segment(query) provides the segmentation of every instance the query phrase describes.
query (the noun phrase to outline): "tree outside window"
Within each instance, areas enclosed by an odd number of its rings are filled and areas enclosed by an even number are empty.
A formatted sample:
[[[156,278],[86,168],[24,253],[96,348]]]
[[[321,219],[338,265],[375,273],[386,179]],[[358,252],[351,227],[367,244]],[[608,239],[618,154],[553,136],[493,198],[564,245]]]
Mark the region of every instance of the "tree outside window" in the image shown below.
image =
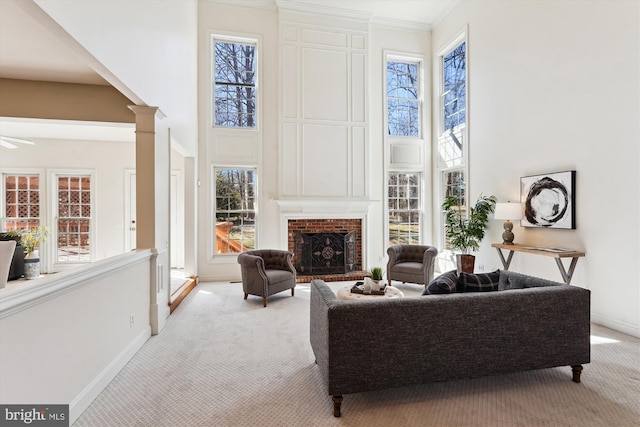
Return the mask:
[[[420,137],[420,93],[419,64],[410,62],[388,61],[386,73],[387,75],[387,103],[388,135],[393,136],[399,136]]]
[[[254,128],[256,123],[256,44],[241,43],[222,41],[214,41],[214,126],[246,128]]]
[[[389,245],[400,244],[420,244],[421,216],[421,177],[419,173],[401,173],[389,172],[388,191],[388,208],[389,212],[388,217],[389,225]]]
[[[244,252],[255,248],[256,226],[256,171],[252,169],[231,169],[215,168],[215,175],[215,253],[219,254]]]

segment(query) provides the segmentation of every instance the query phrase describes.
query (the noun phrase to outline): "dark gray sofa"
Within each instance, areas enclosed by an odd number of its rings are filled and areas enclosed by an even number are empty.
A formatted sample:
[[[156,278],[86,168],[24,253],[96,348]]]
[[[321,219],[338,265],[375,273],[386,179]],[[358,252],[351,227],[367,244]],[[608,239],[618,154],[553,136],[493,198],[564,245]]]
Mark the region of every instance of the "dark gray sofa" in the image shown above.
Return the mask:
[[[334,404],[334,416],[340,416],[341,395],[379,389],[492,375],[560,366],[572,366],[573,382],[580,382],[581,365],[590,362],[590,290],[507,271],[500,271],[500,290],[492,292],[475,292],[393,299],[384,298],[353,301],[340,301],[323,280],[311,281],[310,312],[310,340],[317,364]]]

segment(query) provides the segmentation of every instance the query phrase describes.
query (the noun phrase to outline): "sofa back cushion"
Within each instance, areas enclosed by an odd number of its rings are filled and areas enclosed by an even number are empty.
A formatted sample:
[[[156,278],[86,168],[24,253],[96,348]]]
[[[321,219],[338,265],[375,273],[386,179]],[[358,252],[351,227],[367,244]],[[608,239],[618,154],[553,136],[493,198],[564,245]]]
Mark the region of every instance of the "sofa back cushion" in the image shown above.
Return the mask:
[[[476,292],[497,291],[499,288],[500,270],[496,270],[496,271],[488,273],[471,274],[463,272],[459,273],[457,282],[456,284],[457,292]]]
[[[500,272],[499,290],[506,290],[530,288],[539,287],[564,285],[561,283],[557,282],[510,271],[504,270]]]

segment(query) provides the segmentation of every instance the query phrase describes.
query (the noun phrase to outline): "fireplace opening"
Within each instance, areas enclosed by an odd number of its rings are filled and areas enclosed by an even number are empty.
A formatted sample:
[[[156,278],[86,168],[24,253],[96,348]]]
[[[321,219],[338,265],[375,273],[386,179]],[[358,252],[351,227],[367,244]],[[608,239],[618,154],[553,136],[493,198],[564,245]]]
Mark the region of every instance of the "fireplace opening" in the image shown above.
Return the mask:
[[[288,219],[288,250],[294,253],[293,263],[300,278],[321,278],[326,281],[332,278],[358,276],[362,267],[362,221],[358,218],[333,218],[325,219],[315,218]]]
[[[294,265],[298,274],[305,275],[332,274],[345,274],[356,270],[356,231],[349,232],[317,233],[308,233],[294,232],[295,250]]]

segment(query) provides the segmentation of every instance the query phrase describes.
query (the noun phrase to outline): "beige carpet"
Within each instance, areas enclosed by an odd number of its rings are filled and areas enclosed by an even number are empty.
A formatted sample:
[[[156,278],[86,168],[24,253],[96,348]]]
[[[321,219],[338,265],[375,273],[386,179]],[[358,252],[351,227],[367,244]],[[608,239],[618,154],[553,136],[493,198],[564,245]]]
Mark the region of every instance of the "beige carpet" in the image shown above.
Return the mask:
[[[467,426],[512,427],[518,426],[625,427],[640,426],[640,340],[596,325],[592,326],[592,363],[585,365],[580,385],[572,382],[570,368],[566,367],[469,380],[432,384],[348,395],[344,397],[341,418],[333,418],[331,401],[321,380],[309,343],[309,284],[298,284],[294,298],[287,292],[271,297],[267,308],[263,308],[261,298],[251,296],[244,302],[240,283],[200,283],[171,316],[165,329],[159,336],[152,337],[115,379],[75,423],[76,427],[159,426],[286,426],[297,427],[320,426],[421,426],[456,427]],[[420,286],[397,284],[407,297],[421,294]],[[334,282],[329,285],[336,290],[346,283]],[[406,325],[417,333],[423,325]],[[368,369],[363,359],[362,368]]]

